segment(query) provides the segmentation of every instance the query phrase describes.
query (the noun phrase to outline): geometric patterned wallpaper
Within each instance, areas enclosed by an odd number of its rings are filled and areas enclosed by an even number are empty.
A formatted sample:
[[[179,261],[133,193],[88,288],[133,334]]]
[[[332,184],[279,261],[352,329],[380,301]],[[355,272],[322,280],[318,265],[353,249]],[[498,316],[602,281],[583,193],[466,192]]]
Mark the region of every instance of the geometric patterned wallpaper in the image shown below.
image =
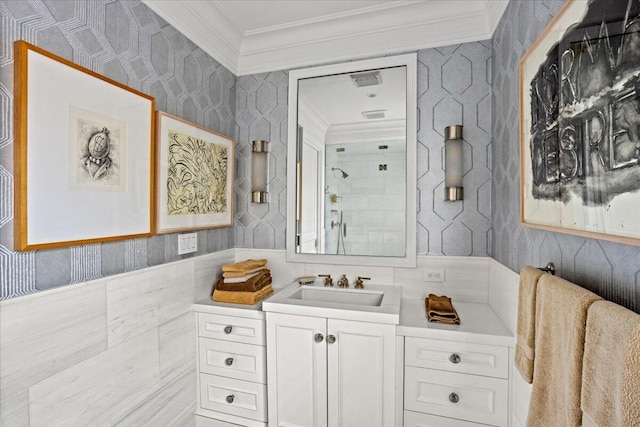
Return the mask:
[[[640,312],[640,247],[527,228],[520,225],[519,212],[520,183],[519,178],[519,118],[518,61],[564,4],[564,0],[537,1],[511,1],[492,39],[492,115],[493,151],[492,198],[493,258],[515,271],[527,264],[542,266],[550,261],[554,262],[559,275],[629,309]]]
[[[20,38],[155,97],[157,108],[236,138],[235,227],[198,231],[198,251],[185,258],[235,247],[285,249],[286,217],[287,71],[236,77],[137,0],[44,0],[14,1],[0,0],[0,289],[0,298],[8,298],[54,287],[178,260],[176,234],[116,242],[27,252],[13,252],[13,41]],[[519,223],[518,61],[565,1],[561,0],[511,1],[492,40],[418,51],[418,117],[417,246],[418,254],[491,256],[517,272],[525,264],[541,265],[554,260],[560,275],[636,311],[640,311],[640,248],[522,227]],[[465,201],[455,203],[443,203],[443,130],[449,124],[463,124],[465,140]],[[255,139],[269,140],[269,204],[258,205],[249,202],[251,143]]]
[[[0,0],[0,115],[0,300],[71,283],[75,283],[226,249],[233,247],[233,228],[198,231],[198,252],[184,256],[177,255],[177,234],[169,234],[123,241],[26,252],[13,252],[13,40],[25,40],[85,67],[155,97],[156,108],[235,138],[235,76],[151,11],[138,0],[85,0],[81,1],[51,0],[10,1]]]
[[[288,74],[285,70],[238,77],[236,84],[236,120],[237,154],[236,193],[237,205],[235,220],[235,235],[234,246],[240,248],[275,249],[285,249],[286,211],[287,183],[286,176],[288,107]],[[268,203],[263,204],[251,203],[251,157],[253,140],[265,140],[269,142],[268,147]]]
[[[418,51],[418,89],[417,218],[417,254],[460,256],[489,256],[491,252],[490,238],[491,228],[491,116],[490,111],[491,69],[490,65],[491,51],[489,41],[482,41],[422,50]],[[463,124],[464,146],[463,150],[464,190],[464,200],[460,202],[444,202],[444,131],[447,125]]]
[[[490,204],[491,188],[490,42],[484,41],[418,51],[418,141],[417,162],[418,166],[417,195],[418,204],[417,221],[417,249],[419,254],[488,256],[490,252],[491,208]],[[239,165],[236,186],[238,202],[235,225],[235,247],[277,249],[285,249],[286,211],[287,93],[288,72],[278,71],[269,73],[239,77],[237,81],[237,95],[236,114]],[[452,203],[444,202],[444,173],[443,168],[444,128],[452,124],[464,124],[465,149],[464,156],[465,175],[464,180],[465,201]],[[255,139],[269,140],[269,204],[250,204],[250,142]]]

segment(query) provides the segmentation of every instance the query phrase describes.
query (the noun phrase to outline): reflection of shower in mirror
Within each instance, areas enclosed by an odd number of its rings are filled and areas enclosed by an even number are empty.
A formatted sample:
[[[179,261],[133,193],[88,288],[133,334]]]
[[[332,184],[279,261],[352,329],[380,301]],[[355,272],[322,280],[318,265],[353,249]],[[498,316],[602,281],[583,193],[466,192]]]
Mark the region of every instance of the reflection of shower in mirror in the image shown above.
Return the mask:
[[[332,167],[332,171],[339,170],[342,174],[342,178],[347,178],[349,176],[348,173],[347,173],[343,170],[339,168]]]
[[[337,241],[336,254],[340,254],[340,246],[342,246],[342,254],[346,255],[346,250],[344,240],[345,235],[346,237],[346,224],[343,220],[343,211],[339,211],[339,221],[331,221],[331,229],[337,226],[338,228],[338,236]],[[338,213],[338,211],[332,210],[331,214]]]

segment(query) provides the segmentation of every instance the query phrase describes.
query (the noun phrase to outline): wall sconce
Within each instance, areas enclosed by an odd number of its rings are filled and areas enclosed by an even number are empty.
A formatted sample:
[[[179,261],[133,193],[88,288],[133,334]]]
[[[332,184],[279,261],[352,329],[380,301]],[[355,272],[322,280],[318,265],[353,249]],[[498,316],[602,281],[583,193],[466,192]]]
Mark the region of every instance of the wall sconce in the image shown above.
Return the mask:
[[[252,143],[252,203],[267,203],[268,199],[267,185],[268,175],[268,156],[267,141],[259,140],[254,140]]]
[[[445,128],[445,201],[457,201],[463,199],[463,159],[462,155],[463,139],[463,125],[453,125]]]

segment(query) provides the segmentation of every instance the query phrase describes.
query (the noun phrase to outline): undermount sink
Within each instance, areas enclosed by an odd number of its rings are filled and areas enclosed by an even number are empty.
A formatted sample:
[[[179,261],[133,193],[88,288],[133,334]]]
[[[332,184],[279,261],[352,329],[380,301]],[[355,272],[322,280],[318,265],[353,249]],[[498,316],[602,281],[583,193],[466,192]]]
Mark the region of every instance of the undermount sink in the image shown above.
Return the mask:
[[[351,304],[369,306],[380,306],[384,295],[383,291],[376,291],[357,289],[325,288],[304,285],[288,298],[306,301],[347,304]]]

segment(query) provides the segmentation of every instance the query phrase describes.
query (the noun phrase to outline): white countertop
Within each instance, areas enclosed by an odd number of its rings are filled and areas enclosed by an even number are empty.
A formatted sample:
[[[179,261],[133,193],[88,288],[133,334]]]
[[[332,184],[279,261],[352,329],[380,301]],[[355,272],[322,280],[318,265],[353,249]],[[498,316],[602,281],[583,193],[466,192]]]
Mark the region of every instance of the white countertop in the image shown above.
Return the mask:
[[[401,299],[402,291],[401,286],[367,285],[368,290],[384,291],[385,294],[380,306],[369,306],[308,301],[290,298],[301,286],[296,282],[285,287],[274,289],[274,293],[264,300],[254,305],[248,305],[216,302],[210,299],[199,301],[194,304],[194,311],[249,318],[265,319],[265,311],[316,317],[326,317],[347,320],[381,323],[397,324],[397,335],[438,339],[491,345],[514,346],[514,337],[488,304],[453,302],[461,320],[461,325],[446,325],[427,321],[423,299]],[[322,286],[320,282],[316,282],[314,286]]]
[[[369,306],[353,304],[334,303],[303,300],[290,298],[300,287],[299,283],[294,282],[272,297],[265,301],[262,308],[264,311],[316,317],[325,317],[337,319],[392,324],[398,324],[400,319],[400,304],[402,289],[398,286],[367,284],[365,290],[384,291],[384,295],[380,306]],[[314,286],[322,287],[321,281],[316,281]]]
[[[401,299],[400,322],[397,329],[397,335],[406,336],[450,340],[480,344],[500,345],[514,347],[514,337],[508,329],[502,322],[488,304],[454,302],[454,306],[461,320],[461,325],[446,325],[427,321],[424,299]]]

